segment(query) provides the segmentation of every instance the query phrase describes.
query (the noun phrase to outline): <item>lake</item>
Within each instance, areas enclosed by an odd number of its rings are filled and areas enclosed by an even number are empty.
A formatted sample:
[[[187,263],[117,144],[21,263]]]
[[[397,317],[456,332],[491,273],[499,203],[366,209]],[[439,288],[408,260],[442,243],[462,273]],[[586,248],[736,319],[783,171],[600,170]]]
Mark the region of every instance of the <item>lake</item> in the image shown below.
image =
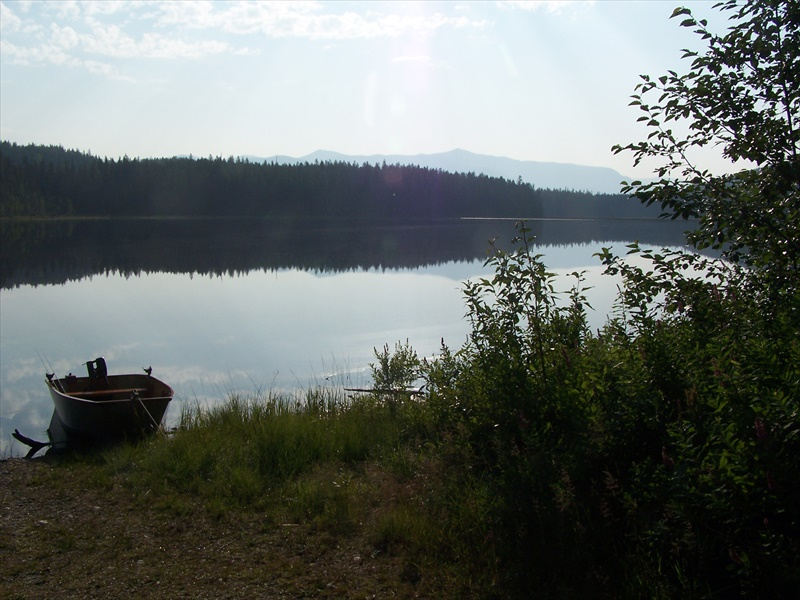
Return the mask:
[[[369,386],[369,363],[374,361],[373,349],[408,340],[422,357],[438,352],[442,339],[453,349],[461,347],[469,332],[462,292],[464,281],[488,274],[483,264],[490,238],[507,247],[515,234],[513,220],[456,220],[398,223],[237,220],[159,220],[104,220],[2,223],[0,257],[0,456],[24,454],[28,449],[10,437],[15,428],[30,437],[44,440],[53,408],[44,380],[45,372],[84,374],[84,362],[104,355],[111,373],[134,372],[152,365],[154,374],[174,387],[176,395],[166,417],[174,425],[184,405],[221,403],[230,392],[293,391],[311,386],[360,387]],[[528,222],[547,265],[559,275],[585,269],[594,327],[601,326],[612,307],[618,282],[604,275],[594,252],[611,245],[620,253],[631,240],[658,247],[682,245],[686,224],[667,221],[547,221]]]

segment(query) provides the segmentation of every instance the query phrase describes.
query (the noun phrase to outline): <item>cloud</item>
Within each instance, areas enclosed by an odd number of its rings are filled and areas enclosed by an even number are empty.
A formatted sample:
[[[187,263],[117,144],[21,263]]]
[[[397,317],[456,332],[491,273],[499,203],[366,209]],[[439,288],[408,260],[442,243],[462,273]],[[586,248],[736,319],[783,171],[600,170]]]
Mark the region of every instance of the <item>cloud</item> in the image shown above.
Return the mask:
[[[561,14],[567,10],[582,9],[591,6],[595,4],[595,0],[503,0],[496,3],[502,8],[515,8],[530,11],[544,10],[552,14]]]
[[[60,27],[55,24],[51,24],[51,41],[57,46],[66,49],[74,48],[79,42],[79,36],[72,27]]]
[[[393,57],[390,62],[397,64],[410,64],[423,67],[438,68],[445,68],[449,65],[441,61],[434,60],[434,58],[429,55],[418,54],[420,55],[402,55]]]
[[[152,31],[152,18],[148,12],[152,5],[140,2],[53,2],[22,6],[16,12],[4,4],[0,4],[2,23],[2,47],[3,59],[18,65],[49,64],[73,67],[82,67],[95,75],[118,76],[116,69],[108,60],[134,58],[161,59],[197,59],[210,55],[237,51],[224,42],[211,39],[185,39],[176,31]]]
[[[0,40],[0,53],[14,64],[20,65],[49,64],[57,66],[76,68],[83,68],[93,74],[116,79],[129,79],[120,75],[112,65],[104,62],[79,58],[67,52],[60,46],[49,44],[44,44],[33,47],[21,47],[4,40]]]
[[[204,1],[188,2],[166,2],[159,5],[159,25],[164,26],[174,25],[198,29],[218,29],[227,33],[242,35],[258,33],[275,38],[295,37],[316,40],[337,40],[394,37],[407,34],[431,33],[441,28],[483,27],[487,23],[460,17],[451,17],[438,13],[403,14],[401,3],[387,5],[398,8],[398,12],[382,13],[367,11],[363,13],[348,11],[341,13],[329,12],[329,8],[340,6],[334,3],[325,5],[318,2],[237,2],[226,4],[222,9],[218,3]]]
[[[69,1],[16,4],[14,10],[1,3],[3,59],[17,65],[48,64],[85,68],[95,74],[118,76],[116,60],[129,58],[194,60],[213,55],[226,54],[240,55],[256,52],[250,48],[258,43],[252,36],[333,41],[431,35],[442,29],[485,28],[487,22],[430,11],[422,3],[391,3],[377,5],[362,3],[363,11],[343,10],[338,3],[246,1],[221,3],[204,0],[189,1],[145,2],[81,2]]]
[[[138,40],[127,34],[119,27],[115,25],[104,25],[96,24],[90,33],[79,35],[81,50],[87,53],[118,58],[181,58],[196,59],[212,54],[218,54],[231,50],[227,44],[213,40],[190,42],[156,33],[144,33]]]
[[[0,31],[4,34],[19,31],[23,22],[19,17],[15,15],[13,11],[4,4],[0,2]]]
[[[0,35],[5,36],[20,33],[31,34],[42,28],[37,25],[25,22],[22,17],[18,16],[16,12],[9,7],[4,3],[0,2]],[[27,7],[29,3],[19,3],[18,6],[22,13],[27,12]]]
[[[158,27],[178,26],[193,29],[200,29],[219,28],[225,19],[222,15],[231,10],[222,12],[215,10],[213,2],[190,0],[180,2],[170,1],[158,3],[155,7],[155,17]]]

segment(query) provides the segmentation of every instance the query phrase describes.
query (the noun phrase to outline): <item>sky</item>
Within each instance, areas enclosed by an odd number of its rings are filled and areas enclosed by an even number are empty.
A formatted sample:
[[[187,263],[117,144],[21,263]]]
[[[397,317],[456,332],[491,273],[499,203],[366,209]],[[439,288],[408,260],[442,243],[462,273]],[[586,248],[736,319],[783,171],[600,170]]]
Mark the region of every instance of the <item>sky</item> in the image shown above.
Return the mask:
[[[438,153],[457,148],[514,159],[610,167],[626,175],[646,177],[654,165],[635,170],[631,153],[612,154],[611,146],[644,140],[649,130],[636,121],[641,113],[628,103],[641,74],[660,76],[670,69],[684,73],[690,66],[681,57],[683,48],[703,49],[699,37],[669,18],[676,6],[688,6],[698,18],[707,18],[712,30],[724,32],[727,17],[712,9],[713,2],[688,1],[438,2],[76,2],[68,1],[24,2],[2,0],[0,7],[0,138],[11,142],[61,145],[103,157],[236,156],[302,156],[321,149],[353,155]],[[702,160],[715,171],[726,167],[712,151]]]

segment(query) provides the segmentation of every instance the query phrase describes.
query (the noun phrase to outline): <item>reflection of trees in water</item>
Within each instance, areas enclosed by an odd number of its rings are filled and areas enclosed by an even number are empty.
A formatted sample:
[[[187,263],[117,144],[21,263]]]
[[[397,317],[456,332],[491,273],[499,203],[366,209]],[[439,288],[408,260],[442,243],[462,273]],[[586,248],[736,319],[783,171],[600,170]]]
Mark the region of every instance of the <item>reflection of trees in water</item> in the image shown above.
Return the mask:
[[[250,271],[292,268],[315,271],[337,271],[372,268],[411,268],[453,261],[469,261],[485,257],[489,239],[496,238],[499,245],[506,246],[515,234],[513,220],[457,220],[382,222],[371,221],[295,219],[154,219],[150,220],[80,220],[0,223],[0,287],[8,288],[24,284],[60,283],[101,273],[118,272],[127,275],[155,272],[231,275]],[[562,246],[582,243],[638,241],[654,245],[681,245],[686,222],[618,220],[586,221],[532,221],[528,223],[541,246]]]

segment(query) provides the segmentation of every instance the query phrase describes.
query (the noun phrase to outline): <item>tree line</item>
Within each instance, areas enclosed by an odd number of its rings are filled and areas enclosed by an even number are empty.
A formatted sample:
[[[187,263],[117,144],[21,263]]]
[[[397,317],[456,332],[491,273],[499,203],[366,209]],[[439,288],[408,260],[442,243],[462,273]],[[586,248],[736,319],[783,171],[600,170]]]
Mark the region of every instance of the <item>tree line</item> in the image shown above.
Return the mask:
[[[472,173],[453,173],[425,167],[331,161],[298,164],[258,163],[234,157],[131,159],[104,159],[58,146],[20,145],[4,141],[0,143],[0,162],[3,184],[0,194],[0,217],[108,216],[121,217],[162,216],[196,217],[292,217],[312,215],[319,217],[416,218],[501,217],[525,218],[552,217],[601,217],[628,216],[634,203],[626,202],[627,197],[558,190],[538,190],[528,183]]]
[[[470,216],[536,216],[538,208],[533,188],[526,184],[474,174],[456,174],[414,166],[355,164],[343,162],[322,162],[294,164],[255,163],[240,159],[228,158],[103,159],[53,146],[19,145],[3,142],[1,151],[3,187],[0,199],[0,215],[7,217],[24,216],[239,216],[278,217],[308,215],[338,217],[425,217],[436,218]]]

